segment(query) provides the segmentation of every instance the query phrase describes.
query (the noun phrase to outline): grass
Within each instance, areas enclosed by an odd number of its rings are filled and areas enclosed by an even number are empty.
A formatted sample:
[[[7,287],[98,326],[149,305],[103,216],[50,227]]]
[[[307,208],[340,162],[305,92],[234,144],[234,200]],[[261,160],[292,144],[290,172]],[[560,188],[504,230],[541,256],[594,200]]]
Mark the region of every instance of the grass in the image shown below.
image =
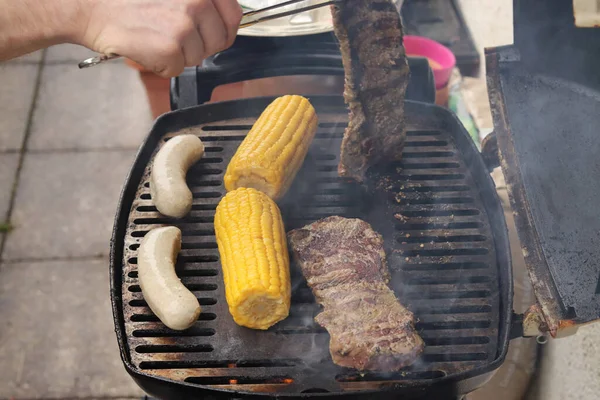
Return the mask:
[[[8,233],[14,229],[13,225],[8,222],[4,223],[0,223],[0,233]]]

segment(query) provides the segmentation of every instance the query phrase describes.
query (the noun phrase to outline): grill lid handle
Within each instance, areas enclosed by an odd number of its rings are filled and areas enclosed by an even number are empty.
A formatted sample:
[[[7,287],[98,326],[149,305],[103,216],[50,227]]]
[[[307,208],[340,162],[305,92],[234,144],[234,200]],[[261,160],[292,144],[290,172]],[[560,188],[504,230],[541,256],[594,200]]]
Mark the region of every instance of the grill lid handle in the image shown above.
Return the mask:
[[[227,84],[272,77],[308,75],[343,76],[344,72],[340,50],[331,33],[315,35],[309,39],[302,37],[268,38],[259,38],[238,36],[235,43],[232,47],[205,60],[202,66],[187,68],[182,75],[173,80],[171,86],[171,106],[173,110],[203,103],[210,101],[213,91],[219,86]],[[418,57],[407,57],[411,74],[406,93],[407,100],[435,103],[435,86],[433,73],[426,58]]]

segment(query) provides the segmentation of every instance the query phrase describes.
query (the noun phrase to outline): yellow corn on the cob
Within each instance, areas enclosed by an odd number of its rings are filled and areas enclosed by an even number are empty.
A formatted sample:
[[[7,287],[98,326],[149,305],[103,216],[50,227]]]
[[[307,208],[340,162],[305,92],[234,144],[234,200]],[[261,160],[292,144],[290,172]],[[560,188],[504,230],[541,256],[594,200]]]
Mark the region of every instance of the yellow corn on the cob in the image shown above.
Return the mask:
[[[285,230],[279,208],[272,199],[260,191],[250,188],[240,188],[226,194],[217,206],[214,223],[216,237],[222,265],[226,298],[231,314],[236,324],[250,328],[265,330],[288,316],[290,304],[291,288],[290,282],[289,259]]]
[[[228,192],[241,187],[248,187],[257,189],[265,193],[276,201],[285,194],[301,166],[316,132],[318,122],[316,113],[313,107],[306,98],[296,95],[287,95],[275,99],[261,114],[229,163],[224,179],[224,185]]]

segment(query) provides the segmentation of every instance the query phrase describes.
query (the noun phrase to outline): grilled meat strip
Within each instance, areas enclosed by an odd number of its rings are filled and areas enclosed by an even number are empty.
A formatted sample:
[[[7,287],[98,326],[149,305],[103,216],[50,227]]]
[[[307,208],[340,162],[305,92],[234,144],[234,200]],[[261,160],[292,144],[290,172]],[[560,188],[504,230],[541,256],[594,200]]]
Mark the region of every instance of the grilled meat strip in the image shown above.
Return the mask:
[[[394,371],[413,363],[424,348],[424,343],[415,330],[413,314],[401,305],[387,284],[390,278],[381,235],[374,231],[368,223],[359,219],[350,219],[332,216],[288,233],[289,246],[317,300],[324,310],[314,320],[330,333],[330,353],[335,364],[359,370]]]
[[[345,0],[331,6],[335,34],[339,41],[345,73],[345,86],[344,97],[350,111],[348,127],[345,132],[341,148],[341,158],[338,168],[339,176],[350,177],[362,183],[366,171],[369,167],[383,160],[398,161],[401,156],[405,140],[404,99],[410,73],[403,43],[403,33],[399,12],[391,0]]]

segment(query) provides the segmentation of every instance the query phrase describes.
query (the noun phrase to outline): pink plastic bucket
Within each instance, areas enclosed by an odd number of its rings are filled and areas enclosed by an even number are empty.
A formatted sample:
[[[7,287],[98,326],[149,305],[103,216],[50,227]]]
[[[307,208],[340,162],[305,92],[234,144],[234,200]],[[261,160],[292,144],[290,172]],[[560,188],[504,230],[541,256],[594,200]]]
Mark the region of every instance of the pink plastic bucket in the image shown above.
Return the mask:
[[[418,56],[428,58],[433,71],[436,89],[440,89],[446,86],[450,78],[452,71],[456,64],[456,59],[451,50],[438,42],[431,39],[419,36],[406,35],[403,40],[407,56]]]

